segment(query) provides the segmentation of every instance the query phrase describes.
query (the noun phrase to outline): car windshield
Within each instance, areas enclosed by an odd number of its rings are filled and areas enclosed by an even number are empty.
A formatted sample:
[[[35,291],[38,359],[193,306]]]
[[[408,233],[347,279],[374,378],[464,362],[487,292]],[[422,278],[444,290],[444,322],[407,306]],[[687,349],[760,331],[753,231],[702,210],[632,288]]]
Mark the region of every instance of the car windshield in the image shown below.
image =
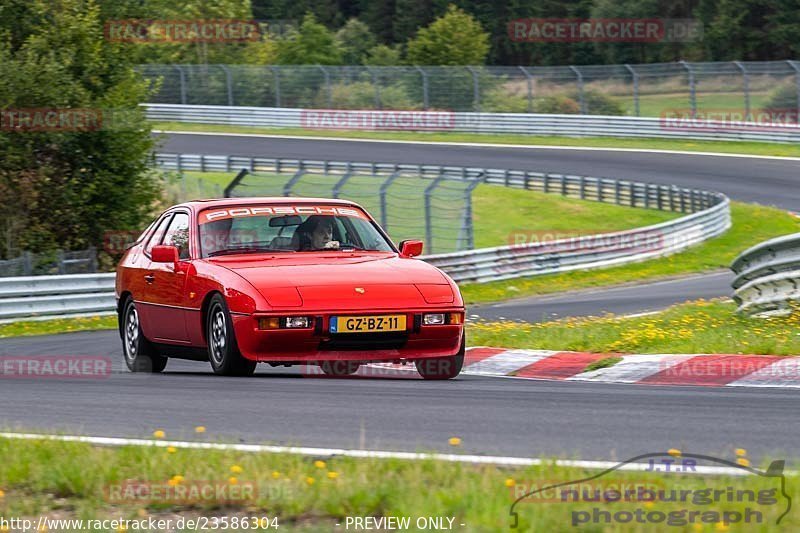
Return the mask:
[[[378,229],[375,223],[360,209],[346,206],[312,205],[249,205],[245,206],[229,206],[204,210],[199,215],[199,232],[202,257],[210,257],[233,254],[268,252],[295,253],[322,251],[369,251],[392,252],[394,248]]]

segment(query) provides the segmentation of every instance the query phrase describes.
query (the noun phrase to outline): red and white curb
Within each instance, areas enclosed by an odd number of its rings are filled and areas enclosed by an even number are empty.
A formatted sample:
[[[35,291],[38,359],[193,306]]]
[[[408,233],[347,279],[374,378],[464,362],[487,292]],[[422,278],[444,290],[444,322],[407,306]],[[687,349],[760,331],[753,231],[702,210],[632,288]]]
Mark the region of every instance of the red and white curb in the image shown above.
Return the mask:
[[[663,354],[629,355],[474,347],[467,350],[463,373],[468,375],[499,376],[534,379],[663,385],[727,386],[800,388],[800,357],[788,357],[757,355],[715,355]],[[586,372],[586,368],[589,364],[610,357],[623,357],[613,366]]]
[[[547,380],[663,385],[800,388],[800,357],[756,355],[699,354],[648,354],[636,355],[481,347],[467,348],[462,374],[467,375]],[[401,365],[386,363],[363,365],[354,376],[368,378],[421,379],[413,364]],[[620,361],[610,366],[590,371],[585,370],[590,364],[611,357],[620,357]],[[321,370],[313,365],[307,375],[322,375]]]

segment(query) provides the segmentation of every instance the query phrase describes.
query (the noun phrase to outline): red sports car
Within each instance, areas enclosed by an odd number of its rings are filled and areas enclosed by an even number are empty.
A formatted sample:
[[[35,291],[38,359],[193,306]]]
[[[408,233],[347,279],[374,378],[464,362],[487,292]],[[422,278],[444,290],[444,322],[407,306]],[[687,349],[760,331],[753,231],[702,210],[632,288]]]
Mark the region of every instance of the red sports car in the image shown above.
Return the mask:
[[[360,365],[373,362],[414,362],[420,375],[427,379],[449,379],[459,375],[464,359],[464,305],[458,287],[444,272],[414,257],[422,253],[422,241],[405,240],[397,248],[366,211],[354,203],[340,200],[297,198],[248,198],[188,202],[168,209],[128,249],[117,268],[116,289],[118,315],[125,360],[131,371],[162,372],[169,357],[209,360],[215,373],[227,375],[251,375],[259,362],[277,365],[313,365],[329,375],[348,375],[357,371]]]

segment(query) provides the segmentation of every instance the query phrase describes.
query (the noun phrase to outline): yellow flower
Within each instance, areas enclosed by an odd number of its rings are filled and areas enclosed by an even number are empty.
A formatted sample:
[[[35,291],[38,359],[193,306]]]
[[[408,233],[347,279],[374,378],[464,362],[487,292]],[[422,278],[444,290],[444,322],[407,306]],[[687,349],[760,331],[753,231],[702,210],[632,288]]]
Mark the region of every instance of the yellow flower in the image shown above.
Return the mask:
[[[746,449],[741,448],[737,448],[736,450],[735,448],[735,454],[740,457],[742,457],[746,456],[747,452]]]
[[[715,525],[715,530],[720,531],[727,531],[729,528],[729,526],[723,522],[717,522]]]
[[[167,485],[171,487],[175,487],[175,486],[179,485],[179,483],[178,481],[174,479],[171,479],[167,481]]]
[[[157,439],[162,439],[165,437],[165,433],[163,430],[159,429],[153,432],[153,437]]]
[[[206,431],[206,427],[204,426],[199,426],[195,427],[195,432],[198,433],[205,433]]]
[[[323,469],[326,467],[326,463],[325,462],[321,460],[318,460],[314,462],[314,465],[316,468]]]
[[[315,481],[316,480],[312,477],[306,477],[306,479],[305,480],[308,485],[313,485]]]
[[[171,454],[176,453],[177,450],[178,449],[172,446],[168,446],[170,447],[167,447],[167,452]]]
[[[736,463],[742,466],[748,467],[751,465],[750,464],[749,460],[743,457],[738,457]]]
[[[461,444],[461,439],[458,437],[451,437],[448,441],[448,443],[452,446],[460,446]]]
[[[278,479],[281,477],[281,473],[277,471],[273,471],[272,474],[271,473],[273,479]]]
[[[141,508],[137,510],[137,515],[140,517],[147,517],[148,514],[146,509],[142,508]]]
[[[668,450],[668,454],[675,457],[680,457],[681,455],[681,451],[677,449],[673,448],[672,448]]]
[[[183,481],[184,481],[185,478],[181,475],[175,475],[171,478],[174,480],[179,483]]]
[[[240,474],[243,472],[243,468],[241,466],[237,465],[234,465],[230,467],[230,471],[235,474]]]
[[[232,476],[228,479],[229,484],[234,485],[238,484],[238,480],[236,477]]]
[[[330,479],[334,479],[338,478],[339,474],[338,473],[333,471],[329,471],[328,473],[327,471],[327,477]]]
[[[516,483],[514,479],[510,478],[507,478],[504,483],[506,487],[511,487],[515,486]]]
[[[0,490],[0,500],[4,498],[5,496],[5,492],[2,490]]]
[[[127,531],[127,526],[123,523],[118,525],[117,530],[118,532],[122,533],[126,531]]]

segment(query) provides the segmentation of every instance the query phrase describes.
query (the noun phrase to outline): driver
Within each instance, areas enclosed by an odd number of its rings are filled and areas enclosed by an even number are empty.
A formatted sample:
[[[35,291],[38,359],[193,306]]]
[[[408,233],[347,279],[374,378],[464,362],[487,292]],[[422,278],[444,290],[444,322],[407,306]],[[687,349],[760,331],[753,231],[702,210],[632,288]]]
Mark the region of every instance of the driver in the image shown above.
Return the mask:
[[[299,238],[299,251],[330,249],[337,249],[340,242],[332,240],[333,234],[333,217],[326,215],[311,215],[297,228],[296,233]]]

